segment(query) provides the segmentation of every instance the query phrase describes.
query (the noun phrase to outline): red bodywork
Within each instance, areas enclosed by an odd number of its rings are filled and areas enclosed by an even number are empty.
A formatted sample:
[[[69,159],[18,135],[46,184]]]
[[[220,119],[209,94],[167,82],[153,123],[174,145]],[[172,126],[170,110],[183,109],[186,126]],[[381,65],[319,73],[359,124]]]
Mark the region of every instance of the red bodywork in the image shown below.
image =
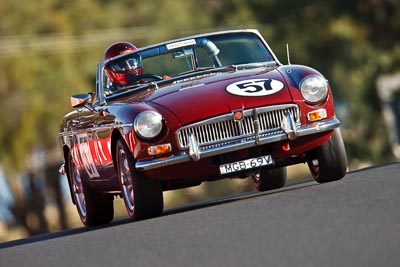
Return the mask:
[[[161,157],[167,157],[180,151],[175,135],[177,129],[188,124],[238,110],[243,110],[262,106],[295,103],[300,107],[300,124],[308,124],[306,114],[310,111],[325,108],[328,113],[328,119],[334,117],[334,110],[332,98],[330,91],[326,101],[318,105],[308,105],[301,96],[300,90],[290,84],[292,78],[288,77],[287,70],[291,68],[292,72],[302,71],[304,76],[312,74],[319,74],[314,70],[301,66],[291,66],[271,69],[259,69],[225,73],[170,86],[161,90],[154,90],[144,99],[141,95],[131,94],[109,102],[107,109],[110,114],[102,117],[105,125],[113,124],[117,121],[131,122],[141,110],[152,108],[162,114],[168,127],[155,142],[146,142],[137,137],[132,128],[123,131],[123,137],[131,149],[134,156],[138,161],[151,158],[147,151],[148,147],[157,143],[172,143],[172,152]],[[72,154],[79,166],[91,181],[104,181],[103,177],[107,177],[108,183],[98,183],[101,189],[107,191],[118,191],[118,186],[112,152],[112,126],[104,138],[92,134],[92,139],[83,144],[76,144],[71,147]],[[219,178],[218,167],[219,163],[213,157],[202,159],[196,162],[189,162],[153,169],[145,172],[150,179],[164,180],[168,189],[168,181],[190,180],[197,181]],[[272,79],[284,82],[286,86],[280,91],[271,95],[259,97],[244,97],[231,94],[225,90],[228,85],[244,79]],[[331,131],[304,137],[288,142],[290,149],[286,152],[281,148],[286,142],[279,142],[266,145],[276,161],[302,154],[326,142],[331,135]],[[259,149],[255,148],[228,153],[226,157],[233,160],[239,160],[254,157],[260,154]],[[96,124],[101,124],[98,119]]]
[[[250,174],[251,170],[241,171],[227,175],[220,175],[219,168],[220,164],[261,156],[267,154],[271,155],[275,162],[275,166],[285,166],[307,161],[307,153],[326,142],[332,134],[333,127],[325,130],[319,130],[320,125],[335,118],[333,100],[330,88],[324,101],[317,104],[308,104],[304,99],[298,86],[304,77],[311,75],[323,76],[312,68],[296,65],[278,65],[274,67],[263,67],[219,72],[168,84],[160,84],[155,88],[150,86],[144,90],[131,91],[108,99],[106,104],[102,103],[93,106],[92,110],[84,108],[67,114],[61,122],[60,131],[60,142],[65,159],[70,152],[81,173],[83,179],[100,192],[120,193],[115,163],[115,143],[118,138],[122,137],[130,149],[137,164],[146,161],[160,162],[188,153],[188,149],[182,149],[178,142],[176,132],[182,127],[222,115],[262,107],[289,104],[298,105],[300,128],[308,126],[313,129],[313,133],[303,135],[291,140],[280,140],[259,145],[255,144],[244,149],[232,150],[194,160],[187,159],[182,162],[140,170],[149,179],[163,181],[163,189],[168,190],[198,184],[203,181],[232,177],[243,177]],[[137,115],[144,110],[154,110],[162,115],[164,127],[160,135],[152,140],[145,140],[139,137],[134,130],[133,123]],[[272,94],[263,96],[240,96],[227,91],[229,85],[248,80],[269,80],[278,81],[283,84],[283,88]],[[156,156],[150,156],[147,149],[151,146],[169,143],[172,149],[168,153]],[[307,114],[312,110],[326,109],[326,118],[313,122],[308,121]]]

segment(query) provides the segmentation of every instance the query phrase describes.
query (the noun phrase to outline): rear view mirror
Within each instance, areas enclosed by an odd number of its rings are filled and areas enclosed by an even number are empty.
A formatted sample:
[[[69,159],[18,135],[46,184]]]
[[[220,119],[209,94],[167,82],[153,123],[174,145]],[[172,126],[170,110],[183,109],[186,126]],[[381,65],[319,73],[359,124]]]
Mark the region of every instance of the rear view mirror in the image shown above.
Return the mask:
[[[74,108],[83,107],[90,103],[91,101],[91,94],[83,93],[85,94],[78,94],[71,96],[70,101],[72,107]]]

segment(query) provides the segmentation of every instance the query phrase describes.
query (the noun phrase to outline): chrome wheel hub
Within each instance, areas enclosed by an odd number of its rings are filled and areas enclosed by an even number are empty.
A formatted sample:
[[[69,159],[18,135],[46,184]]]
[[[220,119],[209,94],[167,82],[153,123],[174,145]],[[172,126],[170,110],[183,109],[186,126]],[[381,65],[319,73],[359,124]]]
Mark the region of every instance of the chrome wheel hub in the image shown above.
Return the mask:
[[[134,212],[134,198],[133,181],[131,173],[127,156],[125,152],[121,149],[119,152],[119,166],[120,170],[119,171],[121,186],[122,191],[125,202],[130,212]]]

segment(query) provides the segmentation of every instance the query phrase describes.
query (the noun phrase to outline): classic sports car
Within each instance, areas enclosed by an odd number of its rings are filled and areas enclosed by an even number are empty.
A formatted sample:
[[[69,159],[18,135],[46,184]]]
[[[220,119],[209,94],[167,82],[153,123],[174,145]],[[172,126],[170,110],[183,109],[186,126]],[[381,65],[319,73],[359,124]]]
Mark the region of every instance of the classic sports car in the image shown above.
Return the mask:
[[[329,84],[322,74],[310,67],[280,63],[266,42],[257,30],[232,30],[198,35],[165,42],[145,47],[101,61],[98,65],[95,92],[71,96],[71,106],[77,109],[64,116],[60,124],[59,141],[64,162],[60,169],[61,174],[66,172],[73,202],[83,223],[88,226],[111,222],[114,215],[113,198],[120,195],[124,200],[128,214],[134,221],[159,216],[163,210],[163,191],[195,186],[203,182],[227,178],[250,178],[258,191],[277,189],[284,186],[287,178],[286,166],[306,162],[314,179],[320,183],[338,180],[345,176],[347,168],[346,154],[339,126],[340,122],[335,116],[333,98]],[[110,82],[105,69],[123,71],[122,65],[128,62],[141,62],[143,70],[132,83],[117,87]]]

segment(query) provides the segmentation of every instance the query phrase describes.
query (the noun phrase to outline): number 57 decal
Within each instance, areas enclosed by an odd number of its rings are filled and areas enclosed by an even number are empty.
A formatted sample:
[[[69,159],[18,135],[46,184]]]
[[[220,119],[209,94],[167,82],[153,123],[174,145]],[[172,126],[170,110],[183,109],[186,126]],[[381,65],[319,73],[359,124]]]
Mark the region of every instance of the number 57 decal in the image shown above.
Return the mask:
[[[282,90],[285,85],[280,81],[272,79],[253,79],[249,80],[245,80],[230,84],[226,88],[227,92],[235,95],[244,96],[264,96],[273,94],[278,92]]]

